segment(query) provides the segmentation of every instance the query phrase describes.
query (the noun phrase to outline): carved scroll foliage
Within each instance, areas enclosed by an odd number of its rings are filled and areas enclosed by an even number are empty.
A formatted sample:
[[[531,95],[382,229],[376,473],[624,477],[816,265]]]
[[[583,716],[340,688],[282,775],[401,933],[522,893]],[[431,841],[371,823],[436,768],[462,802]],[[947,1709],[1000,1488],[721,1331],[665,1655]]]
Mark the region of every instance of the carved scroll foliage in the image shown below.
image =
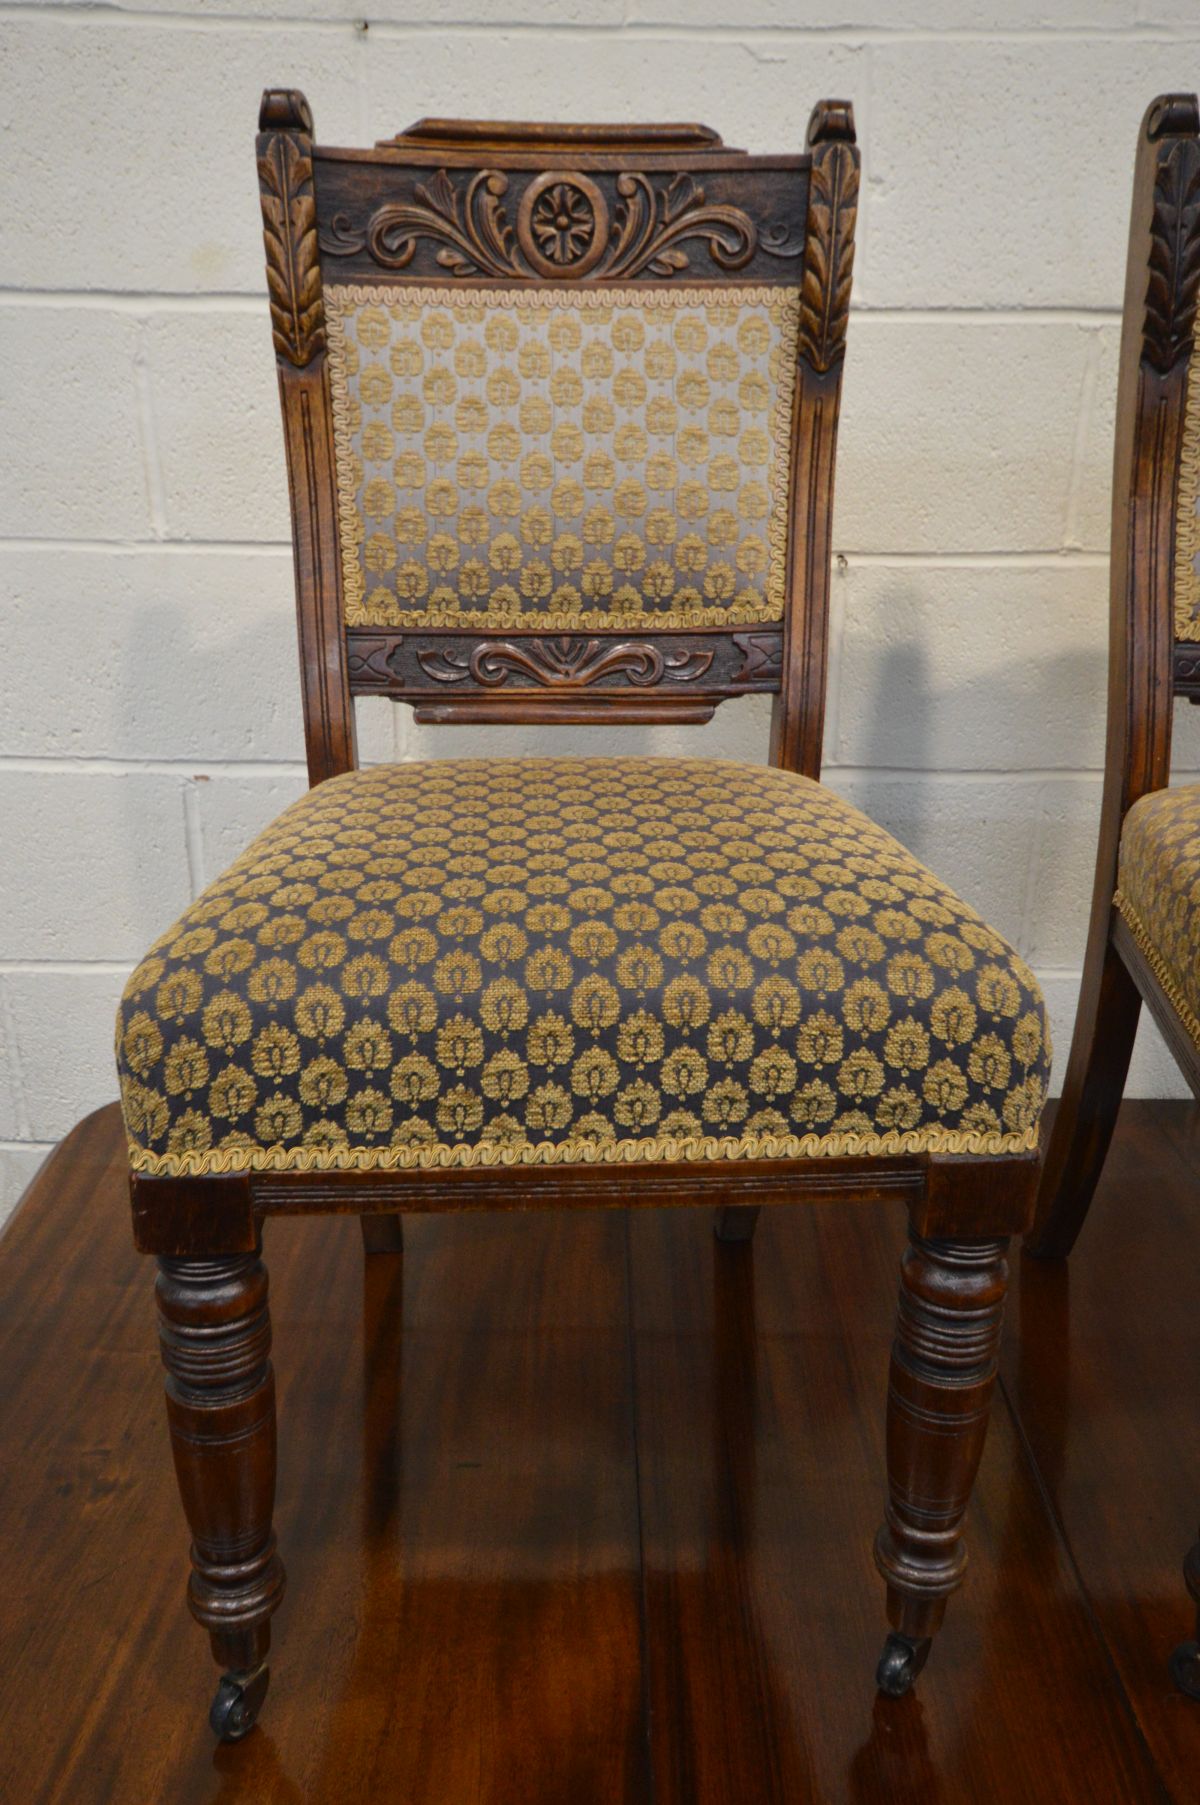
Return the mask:
[[[844,357],[852,278],[854,237],[859,181],[858,161],[852,149],[842,142],[818,145],[813,151],[805,264],[801,295],[799,349],[815,371],[825,373]]]
[[[416,184],[411,202],[388,202],[375,210],[364,229],[357,229],[345,214],[336,214],[322,234],[321,247],[332,257],[349,257],[364,249],[382,267],[401,270],[411,264],[421,238],[437,242],[436,262],[455,276],[613,278],[647,275],[670,278],[690,265],[685,240],[705,240],[710,258],[724,272],[745,268],[760,247],[759,227],[741,207],[709,201],[704,188],[683,172],[657,188],[643,172],[623,172],[616,177],[617,204],[611,210],[594,182],[575,171],[549,170],[529,183],[512,226],[507,209],[509,176],[496,169],[480,169],[461,189],[443,168],[427,183]],[[794,258],[802,252],[782,225],[770,225],[761,236],[761,249],[771,257]]]
[[[1151,231],[1150,270],[1142,351],[1146,361],[1164,376],[1191,355],[1200,278],[1200,145],[1182,141],[1172,147],[1158,168]]]
[[[274,342],[277,354],[298,366],[307,365],[326,343],[309,141],[293,133],[277,132],[260,136],[258,166],[267,263],[267,274]]]
[[[707,204],[704,190],[688,174],[678,174],[667,187],[655,191],[644,174],[624,173],[618,177],[616,186],[623,203],[617,211],[610,253],[602,274],[630,276],[646,273],[669,278],[688,265],[688,255],[679,246],[684,238],[706,237],[711,258],[721,268],[730,272],[744,267],[752,258],[759,242],[756,227],[742,208]]]
[[[562,636],[557,638],[481,642],[472,648],[418,652],[418,662],[426,675],[441,683],[452,684],[473,681],[485,687],[504,686],[510,674],[522,676],[542,687],[583,688],[611,675],[623,675],[632,686],[647,687],[666,681],[692,682],[703,676],[713,662],[713,653],[688,650],[664,652],[652,642],[616,642]]]

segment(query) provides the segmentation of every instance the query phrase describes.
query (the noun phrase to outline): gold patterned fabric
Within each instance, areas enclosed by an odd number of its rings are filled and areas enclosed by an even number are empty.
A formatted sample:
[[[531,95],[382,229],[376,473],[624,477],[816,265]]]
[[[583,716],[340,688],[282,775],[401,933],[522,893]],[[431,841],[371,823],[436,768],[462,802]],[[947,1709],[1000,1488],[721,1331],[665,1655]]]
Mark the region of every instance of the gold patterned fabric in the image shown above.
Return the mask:
[[[1194,352],[1190,360],[1176,520],[1176,553],[1174,595],[1175,637],[1186,642],[1200,641],[1200,352]]]
[[[1193,1040],[1200,1044],[1200,785],[1158,791],[1138,799],[1125,818],[1119,852],[1117,906]]]
[[[529,615],[550,629],[734,625],[781,620],[784,602],[791,414],[800,291],[784,287],[498,290],[376,288],[334,285],[325,290],[345,615],[348,625],[509,629]]]
[[[883,830],[819,783],[766,767],[695,759],[532,759],[430,762],[358,771],[323,783],[285,811],[161,938],[130,979],[118,1016],[117,1052],[133,1169],[150,1173],[792,1157],[936,1150],[991,1154],[1034,1147],[1050,1057],[1044,1009],[1033,975],[1002,939]]]

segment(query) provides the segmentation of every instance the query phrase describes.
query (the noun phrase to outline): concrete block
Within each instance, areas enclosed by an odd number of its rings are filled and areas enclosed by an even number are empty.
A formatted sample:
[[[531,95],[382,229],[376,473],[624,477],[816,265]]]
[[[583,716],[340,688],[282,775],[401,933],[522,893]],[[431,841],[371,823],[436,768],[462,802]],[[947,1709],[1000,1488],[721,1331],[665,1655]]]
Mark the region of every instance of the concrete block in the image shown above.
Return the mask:
[[[304,760],[290,546],[264,555],[151,550],[104,553],[70,549],[0,550],[0,583],[8,600],[4,661],[0,662],[0,753],[23,756],[122,759]]]
[[[199,888],[211,883],[241,854],[255,837],[308,788],[306,775],[301,769],[290,775],[263,775],[239,774],[218,771],[192,782],[189,806],[195,810],[196,841],[199,851]]]
[[[1172,760],[1176,781],[1200,781],[1200,708],[1184,700],[1175,703],[1172,748]]]
[[[147,331],[147,351],[156,434],[170,537],[176,539],[291,543],[291,528],[281,416],[266,301],[260,310],[205,314],[163,313],[152,319]]]
[[[1180,87],[1182,72],[1200,64],[1195,12],[1188,38],[1156,39],[1125,34],[992,40],[985,37],[884,42],[872,47],[871,134],[867,151],[870,266],[862,288],[872,307],[1121,307],[1133,159],[1141,117],[1154,95]],[[998,391],[1008,398],[1015,384],[1007,379]]]
[[[118,1084],[113,1049],[116,1011],[127,973],[76,968],[11,972],[3,979],[8,996],[28,1113],[30,1139],[57,1142],[85,1114],[117,1098]]]
[[[191,894],[184,830],[183,783],[174,776],[135,771],[120,774],[84,769],[32,771],[0,765],[0,816],[6,823],[6,857],[0,864],[0,945],[8,959],[136,961],[185,906]]]
[[[1030,832],[1030,867],[1025,955],[1034,966],[1081,969],[1086,943],[1097,846],[1102,779],[1100,772],[1090,775],[1053,777],[1036,786],[1040,804]]]
[[[139,429],[134,365],[138,326],[131,317],[89,308],[12,305],[0,311],[5,353],[0,363],[0,535],[39,538],[148,537],[150,518],[145,465]],[[41,230],[38,237],[45,244],[59,235]]]
[[[399,754],[398,748],[404,720],[410,712],[406,705],[395,703],[384,697],[359,697],[355,703],[359,765],[364,766],[398,762]]]
[[[1107,663],[1107,568],[1049,563],[1035,566],[854,565],[835,577],[842,623],[836,699],[831,698],[831,763],[941,770],[1103,767]]]
[[[0,1147],[0,1232],[10,1222],[25,1193],[52,1149],[44,1146],[29,1144]]]
[[[1074,323],[903,321],[860,315],[851,319],[845,372],[834,529],[834,548],[848,552],[1047,551],[1061,547],[1066,526],[1077,418],[1090,334]]]
[[[727,143],[758,151],[802,150],[808,117],[815,100],[828,95],[856,97],[866,88],[865,56],[860,47],[831,40],[775,38],[745,42],[727,33],[713,37],[589,34],[478,33],[382,36],[371,43],[367,66],[370,117],[374,136],[393,132],[419,115],[454,110],[468,116],[522,118],[622,122],[676,118],[703,121],[721,133]]]
[[[5,23],[5,61],[21,78],[8,83],[6,155],[0,160],[0,218],[8,227],[4,250],[5,283],[17,287],[182,293],[266,290],[253,143],[262,88],[293,85],[306,90],[324,142],[357,142],[361,136],[358,79],[363,42],[351,21],[337,31],[311,31],[275,21],[270,29],[216,28],[203,18],[194,27],[115,13],[86,16],[76,9],[70,15],[18,16]],[[65,94],[73,103],[71,130],[57,129]],[[197,364],[197,382],[202,388],[208,374]]]

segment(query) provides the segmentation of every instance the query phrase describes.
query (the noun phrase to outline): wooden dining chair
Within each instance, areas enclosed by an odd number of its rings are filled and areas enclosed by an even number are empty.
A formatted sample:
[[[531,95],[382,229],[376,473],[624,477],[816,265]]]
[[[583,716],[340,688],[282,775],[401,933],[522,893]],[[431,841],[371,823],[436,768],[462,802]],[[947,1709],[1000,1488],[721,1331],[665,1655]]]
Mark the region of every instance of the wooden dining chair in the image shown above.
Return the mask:
[[[1095,881],[1080,1000],[1062,1095],[1050,1136],[1027,1252],[1050,1259],[1067,1257],[1084,1222],[1114,1130],[1143,999],[1197,1098],[1200,1087],[1200,784],[1169,789],[1173,698],[1200,700],[1200,364],[1194,338],[1200,271],[1200,115],[1195,94],[1177,94],[1156,99],[1143,118],[1135,169],[1119,373],[1112,516],[1107,747]],[[1186,1692],[1200,1698],[1200,1540],[1185,1562],[1186,1582],[1197,1609],[1197,1640],[1182,1644],[1171,1660],[1175,1680]]]
[[[888,1506],[875,1549],[891,1621],[877,1682],[897,1695],[912,1683],[963,1569],[962,1522],[985,1434],[1006,1281],[1006,1240],[1028,1226],[1049,1051],[1042,1002],[1030,971],[1004,941],[898,843],[820,782],[834,461],[860,171],[849,104],[818,104],[803,154],[748,157],[702,126],[552,126],[427,120],[367,151],[315,147],[308,104],[296,91],[266,92],[257,146],[269,290],[290,483],[310,791],[269,826],[159,940],[128,982],[117,1031],[137,1246],[154,1256],[171,1441],[193,1544],[189,1602],[223,1670],[210,1721],[228,1739],[252,1726],[266,1690],[269,1622],[285,1586],[272,1528],[276,1435],[262,1230],[265,1219],[319,1211],[360,1214],[368,1253],[399,1252],[401,1211],[714,1205],[721,1239],[748,1239],[760,1204],[905,1203],[910,1221],[888,1398]],[[357,768],[353,698],[369,693],[407,701],[424,723],[700,723],[728,696],[774,695],[770,764],[642,756],[429,761]]]

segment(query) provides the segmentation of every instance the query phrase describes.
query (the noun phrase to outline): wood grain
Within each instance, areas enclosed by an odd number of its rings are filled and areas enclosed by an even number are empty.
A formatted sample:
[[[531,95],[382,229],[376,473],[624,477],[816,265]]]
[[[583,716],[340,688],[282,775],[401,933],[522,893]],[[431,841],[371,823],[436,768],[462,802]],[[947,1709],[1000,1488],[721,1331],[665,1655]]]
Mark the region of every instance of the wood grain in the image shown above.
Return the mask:
[[[1180,1572],[1200,1513],[1200,1438],[1197,1434],[1197,1272],[1200,1268],[1200,1214],[1196,1175],[1200,1167],[1200,1111],[1186,1105],[1142,1101],[1123,1103],[1084,1245],[1069,1265],[1025,1259],[1013,1275],[1012,1334],[1002,1355],[1002,1378],[1046,1493],[1081,1576],[1085,1602],[1104,1639],[1110,1672],[1097,1668],[1096,1685],[1125,1691],[1172,1800],[1194,1799],[1200,1763],[1200,1708],[1173,1689],[1166,1669],[1169,1651],[1191,1631],[1194,1613]]]
[[[877,1525],[885,1456],[881,1380],[887,1369],[898,1261],[904,1242],[903,1216],[819,1208],[764,1217],[754,1247],[716,1247],[685,1218],[665,1213],[631,1217],[634,1325],[650,1698],[656,1805],[781,1804],[797,1800],[1150,1800],[1162,1797],[1118,1694],[1096,1683],[1105,1661],[1005,1410],[996,1409],[968,1523],[971,1566],[914,1693],[900,1701],[871,1699],[883,1587],[865,1560]]]
[[[764,1211],[755,1244],[717,1245],[708,1211],[430,1216],[408,1223],[406,1253],[364,1259],[352,1222],[330,1218],[266,1223],[281,1425],[279,1533],[293,1586],[278,1615],[273,1688],[258,1729],[241,1745],[215,1748],[202,1718],[210,1677],[182,1597],[186,1534],[167,1457],[151,1266],[128,1243],[121,1134],[113,1108],[87,1119],[45,1168],[0,1243],[0,1540],[15,1551],[0,1598],[0,1798],[36,1805],[106,1805],[112,1800],[303,1805],[384,1796],[427,1804],[793,1805],[804,1800],[1191,1803],[1200,1756],[1200,1711],[1169,1688],[1165,1658],[1190,1621],[1178,1567],[1194,1535],[1200,1480],[1195,1421],[1200,1113],[1181,1105],[1126,1104],[1084,1252],[1070,1271],[1028,1262],[1014,1273],[1003,1374],[1018,1415],[999,1396],[968,1523],[971,1569],[912,1698],[873,1699],[884,1590],[869,1564],[884,1478],[883,1396],[905,1210],[832,1204]]]

